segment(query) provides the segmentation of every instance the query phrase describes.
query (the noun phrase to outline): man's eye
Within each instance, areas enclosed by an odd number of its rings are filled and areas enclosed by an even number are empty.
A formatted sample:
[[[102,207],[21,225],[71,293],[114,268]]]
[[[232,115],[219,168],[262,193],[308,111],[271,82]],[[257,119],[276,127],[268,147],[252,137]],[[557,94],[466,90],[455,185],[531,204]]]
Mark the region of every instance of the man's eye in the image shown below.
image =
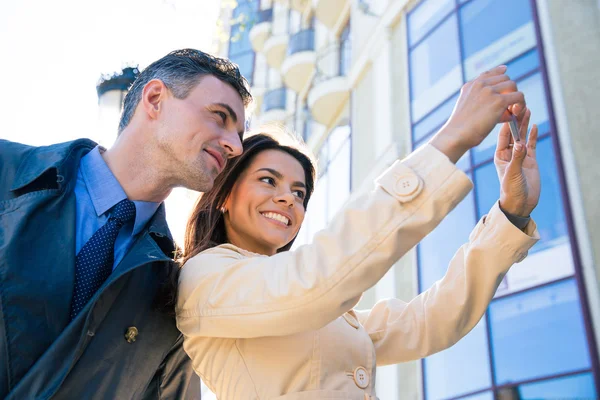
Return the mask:
[[[272,185],[276,184],[275,183],[274,179],[270,177],[263,177],[259,179],[262,182]]]
[[[227,116],[224,112],[220,111],[216,111],[216,115],[217,114],[221,117],[222,121],[222,123],[225,123],[227,118]]]

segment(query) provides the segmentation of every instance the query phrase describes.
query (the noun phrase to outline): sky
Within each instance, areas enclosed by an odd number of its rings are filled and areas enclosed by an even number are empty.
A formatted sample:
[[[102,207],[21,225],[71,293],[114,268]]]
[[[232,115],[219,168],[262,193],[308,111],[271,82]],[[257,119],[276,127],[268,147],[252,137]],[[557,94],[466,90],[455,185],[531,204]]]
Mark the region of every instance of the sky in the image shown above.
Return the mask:
[[[4,95],[0,96],[0,138],[38,145],[54,143],[89,136],[97,129],[98,110],[95,86],[101,75],[119,70],[127,64],[138,64],[143,67],[174,49],[188,47],[210,51],[218,10],[219,1],[209,0],[104,0],[100,1],[60,0],[3,0],[0,4],[0,73]]]
[[[219,8],[219,0],[1,0],[0,5],[0,77],[2,84],[0,99],[0,138],[33,145],[45,145],[86,137],[97,138],[100,133],[99,113],[96,85],[101,75],[118,71],[128,65],[138,65],[143,68],[172,50],[190,47],[210,52]],[[168,222],[177,241],[181,244],[187,218],[196,196],[177,188],[166,202]]]

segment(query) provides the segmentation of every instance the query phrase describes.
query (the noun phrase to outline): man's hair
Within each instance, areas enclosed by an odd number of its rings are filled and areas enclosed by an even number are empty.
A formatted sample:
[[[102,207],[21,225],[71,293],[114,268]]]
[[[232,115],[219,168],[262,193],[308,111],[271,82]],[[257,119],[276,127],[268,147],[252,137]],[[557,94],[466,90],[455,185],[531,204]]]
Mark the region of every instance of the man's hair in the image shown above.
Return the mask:
[[[176,98],[185,99],[201,78],[207,75],[211,75],[230,85],[239,93],[245,108],[251,103],[252,99],[249,89],[248,81],[242,76],[237,65],[228,59],[216,57],[194,49],[182,49],[171,52],[165,56],[149,65],[146,69],[142,71],[132,85],[125,97],[118,131],[120,134],[129,123],[141,99],[143,90],[146,84],[154,79],[160,79]]]

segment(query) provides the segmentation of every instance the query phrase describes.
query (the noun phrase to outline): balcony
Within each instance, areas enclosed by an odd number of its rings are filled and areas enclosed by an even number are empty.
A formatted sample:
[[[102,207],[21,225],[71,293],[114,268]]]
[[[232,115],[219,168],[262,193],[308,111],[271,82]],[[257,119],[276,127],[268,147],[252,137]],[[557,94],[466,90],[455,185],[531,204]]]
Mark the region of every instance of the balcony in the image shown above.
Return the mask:
[[[273,16],[273,8],[261,10],[256,14],[256,20],[253,25],[249,32],[249,38],[253,48],[256,53],[262,51],[266,40],[267,40],[271,33],[271,29]]]
[[[311,0],[275,0],[281,3],[287,5],[292,9],[301,12],[303,12],[306,8],[310,6],[311,2]],[[325,0],[328,1],[330,0]]]
[[[261,124],[269,122],[277,122],[284,123],[286,120],[286,111],[287,89],[288,88],[283,87],[274,89],[265,92],[263,98],[260,120]]]
[[[349,4],[349,0],[312,0],[316,18],[330,29],[334,28],[343,14],[345,9]]]
[[[289,36],[285,32],[280,34],[274,35],[268,38],[264,44],[263,51],[265,55],[267,62],[272,68],[279,69],[282,63],[285,58],[288,44]]]
[[[313,81],[313,85],[308,95],[308,103],[313,117],[315,121],[328,127],[335,122],[339,115],[346,107],[350,94],[350,85],[346,75],[350,65],[350,42],[345,42],[341,45],[333,45],[328,47],[321,51],[317,57],[317,70]]]
[[[289,43],[287,51],[288,56],[281,65],[281,72],[286,86],[297,92],[301,92],[304,87],[308,84],[315,70],[316,54],[314,50],[315,46],[315,37],[313,29],[307,29],[299,32],[290,37]]]

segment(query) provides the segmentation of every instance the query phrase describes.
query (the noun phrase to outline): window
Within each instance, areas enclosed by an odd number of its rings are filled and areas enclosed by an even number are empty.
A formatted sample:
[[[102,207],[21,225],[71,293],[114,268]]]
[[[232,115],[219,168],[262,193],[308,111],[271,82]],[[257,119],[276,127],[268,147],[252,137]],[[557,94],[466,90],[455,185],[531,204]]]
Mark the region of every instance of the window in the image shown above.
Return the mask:
[[[536,42],[534,25],[532,19],[532,12],[529,2],[521,0],[474,0],[461,7],[459,14],[461,25],[463,52],[466,80],[471,80],[483,72],[497,65],[505,63],[535,46]]]
[[[450,261],[460,246],[467,242],[470,233],[475,223],[475,216],[473,212],[473,195],[471,192],[440,224],[437,228],[422,240],[417,250],[420,263],[423,267],[419,269],[419,284],[421,293],[426,290],[445,275],[448,266]]]
[[[339,76],[344,76],[348,74],[351,66],[351,40],[350,33],[351,35],[350,25],[350,21],[348,21],[341,33],[340,38],[339,72]]]
[[[519,386],[517,390],[521,399],[546,399],[550,398],[577,399],[594,399],[598,397],[594,388],[593,376],[590,372],[585,374],[577,375],[543,381]]]
[[[256,14],[259,2],[258,0],[240,0],[233,11],[229,45],[229,58],[235,63],[239,65],[241,74],[249,81],[251,86],[253,82],[254,64],[255,54],[251,46],[249,35],[250,28],[253,22],[256,18]]]
[[[424,376],[426,400],[444,399],[487,388],[491,385],[490,364],[487,340],[485,316],[475,327],[474,329],[456,344],[448,349],[428,357],[424,361]]]
[[[427,0],[418,5],[410,15],[408,20],[409,44],[412,46],[420,40],[438,23],[454,9],[454,0]]]
[[[542,186],[543,188],[539,203],[532,215],[537,224],[541,239],[530,251],[530,253],[567,243],[568,237],[566,218],[563,207],[557,168],[553,152],[553,145],[549,136],[538,142],[537,151],[537,156],[540,169]],[[475,187],[478,218],[487,213],[494,203],[498,200],[499,192],[499,183],[494,164],[490,162],[474,172]]]
[[[462,69],[460,61],[457,20],[456,15],[452,15],[424,40],[411,50],[409,55],[411,90],[412,119],[415,123],[444,100],[456,92],[462,86]]]
[[[577,288],[574,280],[572,279],[493,301],[489,309],[491,332],[490,340],[492,348],[496,383],[499,385],[590,368],[590,359]]]
[[[326,227],[333,217],[345,203],[350,195],[351,145],[351,130],[349,125],[340,125],[331,132],[318,153],[318,170],[320,175],[314,192],[309,202],[308,209],[303,226],[299,234],[299,239],[295,246],[310,242],[316,233]]]
[[[437,130],[448,120],[459,97],[459,93],[457,93],[449,99],[414,126],[413,131],[413,142],[419,142],[424,138],[433,133]]]
[[[498,64],[507,64],[509,76],[517,81],[532,111],[532,122],[539,126],[539,137],[537,150],[543,188],[539,204],[532,214],[542,238],[531,250],[524,261],[513,266],[503,279],[483,321],[454,347],[429,357],[423,361],[425,399],[490,399],[500,395],[523,398],[572,397],[571,391],[581,397],[595,398],[596,390],[591,370],[590,355],[578,288],[574,280],[575,266],[563,200],[566,195],[561,182],[551,122],[552,118],[542,65],[543,56],[536,35],[535,0],[423,0],[407,16],[410,96],[413,148],[423,146],[448,119],[459,95],[460,85]],[[474,178],[474,191],[417,247],[419,288],[424,291],[445,274],[448,262],[480,218],[490,210],[499,197],[499,183],[493,162],[499,124],[482,143],[462,157],[456,165]]]

